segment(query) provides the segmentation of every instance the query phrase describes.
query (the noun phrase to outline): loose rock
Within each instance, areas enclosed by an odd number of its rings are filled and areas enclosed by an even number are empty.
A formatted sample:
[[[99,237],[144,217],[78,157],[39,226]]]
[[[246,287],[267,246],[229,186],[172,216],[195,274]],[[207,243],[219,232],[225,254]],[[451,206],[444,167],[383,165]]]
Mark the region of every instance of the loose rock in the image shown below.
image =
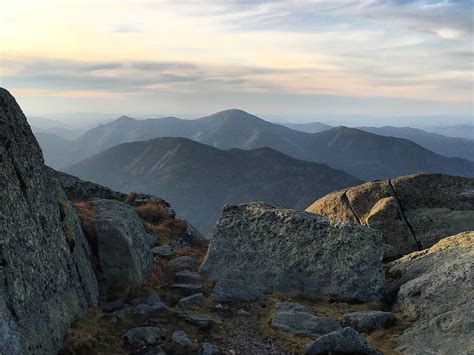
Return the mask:
[[[341,328],[338,322],[328,317],[320,316],[316,316],[310,313],[302,306],[298,304],[284,303],[277,304],[277,309],[272,319],[271,324],[273,328],[286,332],[298,335],[307,336],[311,335],[317,337]]]
[[[175,279],[178,283],[196,283],[200,282],[202,278],[200,274],[196,272],[194,272],[187,270],[176,272]]]
[[[167,307],[162,301],[158,293],[154,293],[149,295],[148,295],[143,299],[141,303],[137,304],[133,309],[133,314],[149,317],[154,317],[162,313]]]
[[[306,346],[305,354],[312,355],[334,353],[341,353],[379,355],[380,353],[374,349],[353,329],[349,327],[346,327],[322,336]]]
[[[343,316],[341,320],[341,325],[345,327],[352,327],[358,331],[367,333],[379,329],[387,328],[389,326],[394,322],[394,318],[393,314],[389,312],[377,311],[366,311],[362,312],[357,312],[349,313]]]
[[[169,259],[175,256],[175,254],[172,248],[168,245],[165,245],[161,246],[155,247],[150,251],[154,254],[152,255],[158,256],[162,258]]]
[[[177,330],[173,332],[172,337],[172,341],[176,343],[182,347],[186,349],[192,347],[192,342],[189,338],[187,334],[182,330]]]
[[[202,343],[198,350],[197,354],[200,355],[219,355],[221,354],[217,346],[211,343],[205,342],[203,343]]]
[[[212,320],[205,316],[200,314],[188,312],[178,312],[177,315],[180,318],[200,328],[204,328],[205,329],[211,327],[212,324]]]
[[[132,349],[136,350],[151,346],[157,345],[160,339],[161,330],[157,327],[138,327],[127,330],[123,335],[123,338],[129,345]]]
[[[202,292],[203,287],[202,286],[201,284],[175,284],[171,285],[172,288],[181,292],[185,294],[186,295],[191,295],[193,294]]]

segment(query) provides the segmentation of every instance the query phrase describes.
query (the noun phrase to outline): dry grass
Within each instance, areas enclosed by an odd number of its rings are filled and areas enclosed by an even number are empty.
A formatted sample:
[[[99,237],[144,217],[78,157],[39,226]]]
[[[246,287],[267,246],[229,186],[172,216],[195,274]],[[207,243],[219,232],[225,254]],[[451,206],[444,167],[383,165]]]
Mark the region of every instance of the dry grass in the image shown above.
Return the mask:
[[[155,262],[154,263],[153,268],[145,283],[145,287],[149,289],[156,289],[170,284],[173,279],[174,274],[165,262],[159,258],[155,258]]]
[[[183,220],[177,219],[168,219],[159,224],[149,223],[151,222],[145,222],[145,227],[147,231],[155,235],[166,243],[171,237],[176,236],[186,231],[187,225]]]
[[[123,202],[127,204],[132,205],[135,201],[136,197],[140,195],[140,193],[138,192],[131,192],[125,199]]]
[[[157,203],[151,202],[147,203],[134,208],[138,215],[144,220],[151,223],[158,224],[170,218],[170,217],[166,210],[165,206]]]
[[[198,263],[195,264],[200,265],[204,259],[207,253],[209,242],[210,241],[205,240],[203,244],[203,245],[191,247],[186,247],[176,250],[176,254],[182,256],[187,255],[195,257],[197,262]]]
[[[63,347],[59,354],[64,355],[78,355],[101,354],[127,354],[128,352],[122,347],[122,343],[120,337],[121,333],[121,329],[115,329],[111,327],[106,327],[103,323],[105,322],[104,315],[99,309],[91,309],[85,317],[75,322],[68,332],[64,342]]]

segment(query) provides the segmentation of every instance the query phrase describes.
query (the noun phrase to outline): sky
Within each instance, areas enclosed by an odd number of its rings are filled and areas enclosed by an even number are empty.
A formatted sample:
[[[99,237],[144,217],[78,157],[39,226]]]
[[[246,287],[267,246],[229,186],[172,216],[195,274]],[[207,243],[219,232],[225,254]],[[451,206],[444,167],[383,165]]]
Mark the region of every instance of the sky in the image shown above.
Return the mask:
[[[228,1],[74,0],[0,0],[0,85],[14,94],[25,112],[30,115],[88,112],[154,116],[199,116],[230,108],[240,108],[259,115],[306,116],[341,115],[405,116],[454,115],[473,115],[473,0],[398,0]]]

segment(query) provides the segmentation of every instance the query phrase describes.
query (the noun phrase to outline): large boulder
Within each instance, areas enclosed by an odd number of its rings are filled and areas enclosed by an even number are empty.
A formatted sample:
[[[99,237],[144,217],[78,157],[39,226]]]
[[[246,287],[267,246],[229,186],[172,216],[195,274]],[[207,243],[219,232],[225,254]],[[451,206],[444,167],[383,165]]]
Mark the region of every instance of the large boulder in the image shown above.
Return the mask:
[[[207,255],[200,270],[214,280],[227,279],[237,281],[251,288],[265,293],[294,290],[309,294],[327,295],[342,300],[367,301],[380,298],[383,287],[382,244],[380,234],[361,225],[335,222],[310,213],[288,209],[262,203],[251,203],[239,205],[227,205],[224,209],[211,241]]]
[[[96,214],[95,219],[92,221],[97,239],[97,250],[101,271],[106,283],[111,284],[124,284],[131,283],[140,284],[144,282],[151,269],[153,262],[153,255],[147,240],[147,234],[144,229],[143,222],[131,206],[115,200],[97,200],[90,203]]]
[[[386,180],[370,182],[354,187],[332,193],[318,200],[308,207],[307,211],[345,222],[356,222],[378,230],[382,232],[384,243],[393,246],[396,252],[393,256],[402,255],[429,247],[445,237],[464,231],[474,230],[474,179],[438,174],[418,174]]]
[[[62,340],[71,323],[84,314],[89,307],[97,305],[97,284],[88,256],[90,251],[81,230],[74,210],[67,202],[64,192],[56,181],[50,177],[45,168],[41,150],[33,135],[24,115],[13,97],[5,90],[0,88],[0,354],[53,354],[61,347]]]
[[[402,311],[414,320],[413,325],[402,334],[398,341],[398,349],[405,354],[419,354],[423,353],[442,354],[471,354],[474,349],[474,232],[465,232],[442,240],[430,248],[422,251],[413,253],[389,264],[389,272],[392,278],[398,279],[389,286],[398,289],[398,304]]]

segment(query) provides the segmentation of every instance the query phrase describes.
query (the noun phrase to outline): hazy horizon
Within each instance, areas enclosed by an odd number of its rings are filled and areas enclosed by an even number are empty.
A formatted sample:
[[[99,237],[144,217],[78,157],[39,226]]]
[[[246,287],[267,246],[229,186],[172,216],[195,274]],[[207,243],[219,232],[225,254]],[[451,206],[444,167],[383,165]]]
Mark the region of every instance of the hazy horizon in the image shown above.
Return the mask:
[[[395,116],[473,116],[472,43],[473,39],[472,4],[467,0],[341,0],[336,2],[320,1],[231,1],[223,3],[208,1],[76,1],[70,2],[18,0],[0,5],[0,43],[0,83],[15,95],[26,114],[32,116],[65,113],[86,112],[127,114],[160,113],[183,117],[196,117],[234,107],[265,117],[273,116],[300,117],[332,115]],[[48,21],[44,22],[37,13],[48,13]]]

